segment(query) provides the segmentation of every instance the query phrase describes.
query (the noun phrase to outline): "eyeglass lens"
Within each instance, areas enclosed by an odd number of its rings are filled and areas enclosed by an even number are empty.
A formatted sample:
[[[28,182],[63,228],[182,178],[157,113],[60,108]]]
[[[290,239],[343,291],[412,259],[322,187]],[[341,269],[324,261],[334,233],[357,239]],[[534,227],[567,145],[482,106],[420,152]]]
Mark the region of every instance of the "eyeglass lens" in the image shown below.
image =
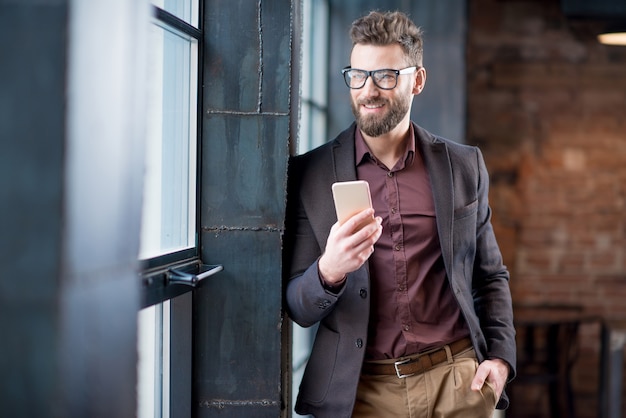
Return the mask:
[[[380,70],[368,71],[356,69],[349,69],[344,72],[344,78],[347,85],[353,89],[358,89],[364,86],[368,77],[371,76],[374,83],[377,87],[384,89],[392,89],[396,87],[398,75],[396,71],[384,69]]]

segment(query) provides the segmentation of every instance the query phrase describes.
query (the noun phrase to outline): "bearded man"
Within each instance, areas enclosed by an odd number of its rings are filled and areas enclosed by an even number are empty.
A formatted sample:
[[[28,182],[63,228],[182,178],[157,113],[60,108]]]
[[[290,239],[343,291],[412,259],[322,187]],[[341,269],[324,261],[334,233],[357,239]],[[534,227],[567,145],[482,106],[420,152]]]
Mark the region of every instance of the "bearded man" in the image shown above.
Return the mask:
[[[412,101],[424,88],[427,74],[422,62],[423,50],[422,31],[405,14],[373,12],[353,22],[350,33],[353,45],[348,66],[341,71],[350,93],[355,122],[335,139],[290,161],[284,250],[286,311],[292,320],[304,327],[319,324],[313,348],[300,387],[295,411],[317,417],[455,417],[490,418],[495,408],[506,408],[509,403],[503,387],[515,374],[515,339],[508,271],[503,262],[490,220],[491,212],[488,201],[489,178],[480,150],[432,134],[409,120]],[[340,225],[336,220],[330,186],[336,181],[367,180],[371,191],[373,208],[361,211]]]

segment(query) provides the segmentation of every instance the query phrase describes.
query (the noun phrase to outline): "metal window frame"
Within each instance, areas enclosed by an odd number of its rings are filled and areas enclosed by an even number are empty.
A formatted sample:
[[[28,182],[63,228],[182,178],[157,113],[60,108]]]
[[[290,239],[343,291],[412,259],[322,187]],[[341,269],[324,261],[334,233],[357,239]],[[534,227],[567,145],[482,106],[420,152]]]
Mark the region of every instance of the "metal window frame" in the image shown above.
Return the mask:
[[[200,178],[202,147],[201,135],[202,129],[202,118],[198,116],[196,129],[197,135],[196,142],[196,180],[195,243],[194,247],[144,260],[140,260],[140,265],[142,285],[142,294],[141,309],[176,297],[191,291],[200,283],[203,278],[221,270],[221,266],[208,266],[202,263],[199,254],[200,241],[199,241],[201,176]],[[160,25],[164,25],[192,38],[198,42],[198,67],[196,92],[197,114],[202,115],[202,101],[201,90],[203,83],[203,46],[203,35],[202,24],[197,28],[174,15],[152,4],[152,16]],[[199,0],[199,22],[202,22],[204,7],[204,2]]]

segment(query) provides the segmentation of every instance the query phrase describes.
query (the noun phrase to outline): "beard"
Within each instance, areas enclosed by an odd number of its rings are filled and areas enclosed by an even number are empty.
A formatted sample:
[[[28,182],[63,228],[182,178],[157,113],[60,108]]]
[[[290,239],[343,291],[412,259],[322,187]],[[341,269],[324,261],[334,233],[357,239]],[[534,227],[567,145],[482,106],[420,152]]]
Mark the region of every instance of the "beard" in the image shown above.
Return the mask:
[[[352,109],[357,125],[361,130],[365,134],[372,137],[377,137],[386,134],[396,127],[404,118],[409,110],[412,96],[408,95],[405,97],[398,97],[398,101],[390,101],[384,98],[370,99],[363,99],[357,102],[354,100],[351,101]],[[387,106],[387,112],[381,116],[373,115],[365,115],[361,114],[361,105],[376,105],[383,104]]]

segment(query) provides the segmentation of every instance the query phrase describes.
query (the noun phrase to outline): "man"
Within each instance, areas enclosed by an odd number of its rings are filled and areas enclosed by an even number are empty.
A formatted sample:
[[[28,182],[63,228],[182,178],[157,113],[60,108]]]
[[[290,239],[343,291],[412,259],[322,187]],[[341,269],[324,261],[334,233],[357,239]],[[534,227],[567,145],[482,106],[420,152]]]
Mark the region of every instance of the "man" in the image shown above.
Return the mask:
[[[332,141],[290,162],[285,243],[286,299],[288,315],[303,327],[320,324],[300,388],[295,411],[317,417],[491,417],[495,407],[506,408],[509,402],[502,389],[515,373],[515,346],[508,272],[503,263],[490,221],[491,212],[488,203],[488,175],[480,151],[431,134],[410,121],[411,100],[423,90],[427,74],[422,64],[422,32],[403,13],[372,13],[353,22],[350,34],[353,44],[349,67],[343,70],[356,122]],[[366,180],[370,186],[374,210],[364,210],[340,225],[336,221],[330,186],[336,181]],[[366,227],[356,228],[368,219]]]

